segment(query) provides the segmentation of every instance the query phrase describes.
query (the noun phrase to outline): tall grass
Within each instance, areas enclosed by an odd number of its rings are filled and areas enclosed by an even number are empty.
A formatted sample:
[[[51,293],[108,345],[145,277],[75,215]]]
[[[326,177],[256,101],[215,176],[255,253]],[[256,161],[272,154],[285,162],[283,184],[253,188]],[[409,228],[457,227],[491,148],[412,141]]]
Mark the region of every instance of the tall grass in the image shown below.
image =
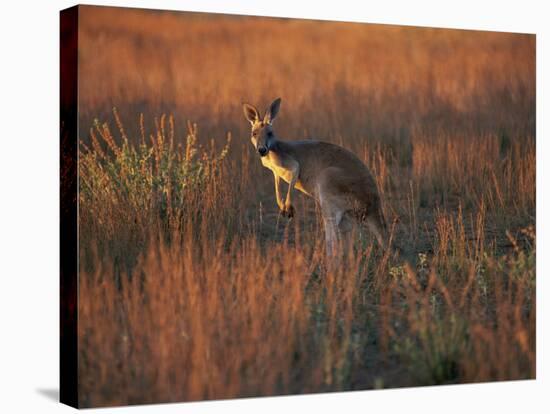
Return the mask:
[[[80,158],[81,268],[79,291],[79,359],[81,403],[86,406],[220,398],[493,380],[531,378],[535,373],[535,237],[533,228],[522,231],[522,244],[508,232],[511,248],[504,256],[486,227],[487,209],[480,209],[469,225],[460,208],[457,215],[440,211],[433,215],[432,253],[419,253],[415,258],[391,257],[360,243],[351,250],[339,269],[329,272],[325,266],[322,236],[311,218],[299,217],[294,225],[277,223],[275,217],[263,219],[265,226],[284,226],[282,236],[267,238],[252,225],[258,218],[247,221],[249,209],[241,207],[241,193],[220,193],[226,174],[228,145],[219,154],[195,148],[197,128],[190,124],[186,137],[178,144],[171,125],[165,142],[161,116],[156,135],[136,149],[124,135],[124,128],[119,124],[120,145],[105,123],[92,129],[92,148],[84,147]],[[174,176],[181,184],[169,190]]]
[[[155,120],[155,130],[146,138],[143,122],[143,115],[140,116],[141,134],[138,146],[129,141],[115,108],[114,115],[122,143],[117,143],[107,123],[100,124],[96,119],[95,126],[90,130],[91,148],[82,143],[79,161],[80,183],[80,222],[82,251],[92,252],[91,241],[99,242],[93,246],[102,255],[109,255],[116,261],[124,261],[130,267],[144,247],[151,232],[160,231],[165,238],[174,232],[182,231],[187,221],[201,222],[207,225],[214,220],[213,212],[221,207],[228,198],[223,196],[224,189],[220,181],[222,170],[220,165],[228,153],[231,137],[229,133],[224,147],[218,154],[213,147],[203,148],[197,143],[198,127],[189,121],[187,135],[182,139],[176,139],[173,118],[164,116]]]
[[[299,138],[310,136],[342,143],[358,153],[365,141],[382,141],[398,147],[408,140],[416,127],[459,132],[466,129],[469,134],[502,131],[512,139],[517,135],[534,134],[535,36],[516,34],[299,20],[166,12],[152,13],[146,10],[84,7],[80,17],[80,78],[80,113],[82,125],[89,126],[97,116],[106,120],[112,106],[119,106],[121,117],[131,119],[142,111],[152,116],[164,112],[173,113],[179,123],[191,118],[198,123],[207,137],[222,137],[228,129],[238,138],[246,136],[248,124],[242,121],[240,102],[244,101],[266,106],[277,96],[284,98],[277,131],[286,137]],[[126,127],[134,131],[137,125],[133,121]]]
[[[83,7],[81,31],[81,126],[79,166],[79,400],[84,406],[218,398],[531,378],[535,377],[535,227],[534,38],[521,35],[234,17],[193,15]],[[274,128],[283,138],[310,136],[338,143],[355,152],[371,168],[382,195],[383,207],[402,255],[383,252],[370,243],[370,235],[361,233],[338,269],[326,267],[319,213],[312,200],[296,194],[297,215],[290,221],[278,216],[271,175],[253,155],[240,102],[267,103],[275,95],[283,95],[283,107]],[[136,70],[146,61],[148,70]]]

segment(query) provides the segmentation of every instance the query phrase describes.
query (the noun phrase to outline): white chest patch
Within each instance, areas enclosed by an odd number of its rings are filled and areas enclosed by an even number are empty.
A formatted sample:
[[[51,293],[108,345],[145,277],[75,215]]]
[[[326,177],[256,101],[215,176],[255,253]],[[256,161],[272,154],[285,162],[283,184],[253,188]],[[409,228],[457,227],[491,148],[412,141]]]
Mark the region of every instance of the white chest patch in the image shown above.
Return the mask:
[[[261,158],[262,165],[267,168],[274,172],[277,176],[281,177],[285,182],[290,183],[292,176],[292,172],[289,170],[278,164],[274,158],[269,155]]]

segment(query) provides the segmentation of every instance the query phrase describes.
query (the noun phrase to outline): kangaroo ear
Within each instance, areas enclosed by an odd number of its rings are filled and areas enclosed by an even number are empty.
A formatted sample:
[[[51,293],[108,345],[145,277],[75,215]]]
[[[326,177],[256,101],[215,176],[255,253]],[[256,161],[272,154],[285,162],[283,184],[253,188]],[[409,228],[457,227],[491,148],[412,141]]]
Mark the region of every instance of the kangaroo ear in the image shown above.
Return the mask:
[[[279,111],[281,100],[281,98],[276,98],[272,103],[266,112],[264,118],[264,122],[267,123],[271,124],[277,115]]]
[[[243,103],[243,111],[245,116],[248,121],[252,124],[259,120],[259,113],[257,109],[253,106],[245,103]]]

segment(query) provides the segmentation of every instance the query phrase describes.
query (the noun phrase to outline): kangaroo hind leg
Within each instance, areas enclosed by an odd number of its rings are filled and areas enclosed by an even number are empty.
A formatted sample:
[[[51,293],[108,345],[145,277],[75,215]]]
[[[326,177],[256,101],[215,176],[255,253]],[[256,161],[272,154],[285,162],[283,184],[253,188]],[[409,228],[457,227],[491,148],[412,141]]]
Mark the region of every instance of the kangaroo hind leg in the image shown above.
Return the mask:
[[[345,215],[347,210],[347,206],[338,192],[334,187],[334,173],[331,168],[324,171],[318,182],[317,194],[322,213],[325,230],[325,236],[327,251],[327,256],[334,257],[338,255],[338,251],[342,240],[342,225],[347,223]]]
[[[386,223],[384,218],[381,212],[377,212],[369,215],[364,220],[367,227],[373,234],[377,240],[380,246],[384,248],[388,248],[389,239],[388,234]]]
[[[325,199],[321,201],[321,207],[325,234],[326,252],[327,256],[333,257],[337,256],[338,247],[339,247],[340,236],[339,225],[342,219],[343,213],[342,211],[329,201]]]

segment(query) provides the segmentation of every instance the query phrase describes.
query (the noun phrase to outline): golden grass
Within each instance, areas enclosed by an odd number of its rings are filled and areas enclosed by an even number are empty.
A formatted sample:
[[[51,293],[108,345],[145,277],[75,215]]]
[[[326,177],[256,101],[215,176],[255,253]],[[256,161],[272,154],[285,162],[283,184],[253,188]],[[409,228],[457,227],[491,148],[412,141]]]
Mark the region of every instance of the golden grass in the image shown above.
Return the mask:
[[[535,377],[535,52],[533,36],[513,34],[159,12],[83,7],[80,17],[80,59],[79,258],[79,387],[82,406],[188,400],[528,378]],[[384,210],[403,255],[382,253],[362,234],[338,270],[328,271],[324,263],[323,234],[315,204],[304,196],[296,196],[297,216],[291,221],[278,218],[271,174],[261,167],[248,142],[248,126],[241,113],[241,101],[264,105],[281,95],[284,104],[275,125],[277,133],[288,140],[310,136],[340,144],[356,152],[372,170],[383,196]]]

